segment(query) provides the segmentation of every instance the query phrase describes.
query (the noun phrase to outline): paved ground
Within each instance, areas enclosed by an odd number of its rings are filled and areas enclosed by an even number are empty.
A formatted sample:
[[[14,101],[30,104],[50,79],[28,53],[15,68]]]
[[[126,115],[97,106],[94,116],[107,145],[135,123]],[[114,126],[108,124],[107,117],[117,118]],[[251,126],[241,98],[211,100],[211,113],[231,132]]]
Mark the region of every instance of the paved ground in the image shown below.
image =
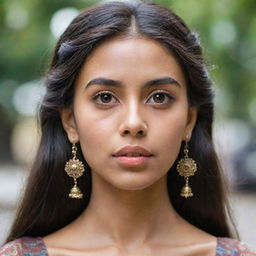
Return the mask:
[[[25,177],[24,173],[20,169],[16,167],[0,167],[0,244],[2,244],[6,236],[8,229],[13,221],[15,205],[17,205],[18,199],[22,186],[25,181]],[[242,193],[234,192],[230,199],[234,214],[236,225],[237,223],[238,231],[240,232],[241,240],[249,245],[254,248],[256,248],[256,194],[246,194]]]

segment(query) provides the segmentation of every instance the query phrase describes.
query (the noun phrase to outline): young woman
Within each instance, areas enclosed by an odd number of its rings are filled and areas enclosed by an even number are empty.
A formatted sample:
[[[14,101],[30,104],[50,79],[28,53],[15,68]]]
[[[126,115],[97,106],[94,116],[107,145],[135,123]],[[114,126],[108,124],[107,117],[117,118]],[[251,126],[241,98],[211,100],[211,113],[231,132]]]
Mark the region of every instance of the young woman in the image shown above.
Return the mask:
[[[38,255],[42,256],[69,255],[81,256],[90,255],[166,255],[198,256],[231,255],[256,255],[234,238],[230,223],[228,207],[222,182],[220,165],[214,150],[212,138],[213,106],[212,86],[196,35],[192,33],[178,16],[166,8],[150,3],[131,3],[111,2],[98,5],[84,11],[71,23],[58,42],[46,81],[47,90],[40,111],[41,141],[22,202],[5,245],[0,250],[0,255]]]

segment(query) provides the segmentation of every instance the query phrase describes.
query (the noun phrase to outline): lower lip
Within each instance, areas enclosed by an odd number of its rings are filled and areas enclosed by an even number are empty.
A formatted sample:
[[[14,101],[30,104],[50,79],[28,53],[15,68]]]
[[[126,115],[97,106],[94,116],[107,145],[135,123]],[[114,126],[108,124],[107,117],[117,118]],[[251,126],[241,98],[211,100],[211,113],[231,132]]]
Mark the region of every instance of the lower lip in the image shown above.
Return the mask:
[[[138,166],[143,164],[147,162],[150,158],[150,155],[149,157],[145,156],[132,157],[126,156],[114,156],[114,157],[120,164],[128,166]]]

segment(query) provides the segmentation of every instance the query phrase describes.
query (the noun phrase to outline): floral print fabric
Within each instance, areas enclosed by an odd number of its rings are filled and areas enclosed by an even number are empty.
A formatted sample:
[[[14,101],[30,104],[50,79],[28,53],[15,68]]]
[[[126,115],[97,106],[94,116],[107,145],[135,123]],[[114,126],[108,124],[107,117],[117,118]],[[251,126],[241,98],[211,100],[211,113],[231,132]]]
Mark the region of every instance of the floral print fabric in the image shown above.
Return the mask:
[[[47,249],[41,237],[22,237],[11,242],[7,244],[0,248],[0,256],[48,256]],[[256,256],[256,252],[251,250],[245,244],[234,239],[226,238],[217,238],[217,245],[216,252],[215,256]]]
[[[254,251],[250,249],[242,242],[236,241],[238,240],[227,238],[217,238],[217,243],[216,256],[256,256],[256,251]]]
[[[36,237],[24,237],[17,239],[9,243],[8,243],[1,248],[0,249],[0,256],[48,256],[47,251],[47,250],[43,241],[40,237],[34,238]]]

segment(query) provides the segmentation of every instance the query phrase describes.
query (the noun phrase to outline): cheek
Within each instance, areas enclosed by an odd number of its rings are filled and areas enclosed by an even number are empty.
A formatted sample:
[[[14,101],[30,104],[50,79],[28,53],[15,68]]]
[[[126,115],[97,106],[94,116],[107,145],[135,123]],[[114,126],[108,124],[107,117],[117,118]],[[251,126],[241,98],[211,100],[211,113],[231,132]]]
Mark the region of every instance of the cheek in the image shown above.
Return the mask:
[[[162,145],[166,146],[169,146],[169,148],[172,144],[173,146],[177,144],[177,142],[181,141],[183,137],[186,124],[185,120],[181,118],[172,118],[172,117],[168,119],[162,124],[161,130],[164,131],[159,134],[159,135],[162,140],[164,140],[170,143],[165,143]]]
[[[107,147],[111,141],[111,137],[113,136],[114,132],[114,123],[111,117],[106,119],[101,117],[90,111],[79,111],[79,109],[75,115],[76,119],[77,131],[79,136],[80,142],[84,157],[89,164],[95,161],[98,161],[98,159],[100,152],[107,153]]]
[[[158,122],[154,122],[154,129],[151,130],[155,132],[153,136],[155,139],[155,143],[158,152],[161,152],[160,157],[162,165],[164,162],[169,170],[170,166],[171,167],[178,156],[180,149],[181,144],[186,126],[187,118],[187,111],[183,110],[185,111],[180,111],[174,112],[170,115],[166,115],[165,118],[159,119]]]

